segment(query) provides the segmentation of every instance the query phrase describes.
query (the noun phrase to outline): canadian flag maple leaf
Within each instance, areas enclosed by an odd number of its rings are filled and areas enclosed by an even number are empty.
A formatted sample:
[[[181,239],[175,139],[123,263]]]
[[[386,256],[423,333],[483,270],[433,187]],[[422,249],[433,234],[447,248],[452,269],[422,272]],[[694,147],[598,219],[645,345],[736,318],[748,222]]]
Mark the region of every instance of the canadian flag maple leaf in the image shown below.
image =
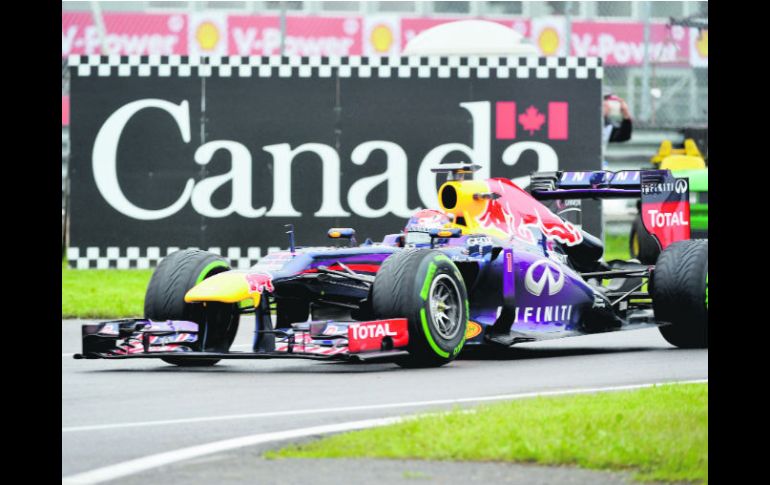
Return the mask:
[[[528,131],[530,135],[541,128],[545,121],[545,116],[541,113],[534,106],[530,106],[524,113],[519,115],[518,119],[524,130]]]

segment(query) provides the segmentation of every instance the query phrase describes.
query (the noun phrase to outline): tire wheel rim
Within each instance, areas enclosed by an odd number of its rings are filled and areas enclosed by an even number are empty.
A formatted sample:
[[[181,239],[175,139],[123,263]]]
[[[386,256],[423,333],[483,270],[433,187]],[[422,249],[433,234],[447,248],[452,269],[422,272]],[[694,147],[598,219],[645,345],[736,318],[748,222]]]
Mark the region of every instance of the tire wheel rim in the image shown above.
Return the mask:
[[[637,257],[638,256],[640,251],[639,244],[639,239],[638,234],[634,234],[632,238],[632,252],[631,256],[633,257]]]
[[[447,274],[441,274],[431,282],[429,303],[430,305],[431,322],[437,333],[445,340],[451,340],[457,335],[461,328],[462,320],[462,312],[460,291],[454,280]]]

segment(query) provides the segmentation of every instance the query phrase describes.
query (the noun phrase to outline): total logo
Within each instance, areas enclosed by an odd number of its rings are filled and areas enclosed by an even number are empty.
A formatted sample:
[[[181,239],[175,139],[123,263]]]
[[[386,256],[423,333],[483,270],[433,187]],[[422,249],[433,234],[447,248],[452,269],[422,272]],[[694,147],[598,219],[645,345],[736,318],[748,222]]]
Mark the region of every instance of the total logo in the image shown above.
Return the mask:
[[[553,263],[546,259],[540,259],[531,265],[527,270],[525,277],[525,287],[528,292],[536,296],[541,296],[547,285],[549,297],[560,292],[564,285],[565,279],[564,275],[560,268]],[[541,267],[543,268],[537,277],[535,271]]]
[[[356,340],[360,340],[372,338],[391,336],[396,336],[398,332],[391,331],[389,323],[382,323],[384,324],[364,325],[351,325],[349,328],[352,334],[352,338]]]
[[[648,213],[652,228],[678,226],[689,226],[689,221],[682,211],[668,212],[663,212],[658,210],[650,209],[649,208]]]

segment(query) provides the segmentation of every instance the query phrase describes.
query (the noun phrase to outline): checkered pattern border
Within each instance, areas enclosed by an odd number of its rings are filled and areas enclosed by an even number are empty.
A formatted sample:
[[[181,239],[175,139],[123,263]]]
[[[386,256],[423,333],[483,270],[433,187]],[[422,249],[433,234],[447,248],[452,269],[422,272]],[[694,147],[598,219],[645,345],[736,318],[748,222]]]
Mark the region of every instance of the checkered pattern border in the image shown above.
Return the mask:
[[[157,246],[144,248],[136,247],[68,247],[67,252],[68,267],[76,269],[107,269],[111,268],[124,269],[144,269],[156,267],[162,258],[178,250],[187,248],[175,247],[162,248]],[[258,247],[229,247],[225,248],[215,247],[209,247],[207,251],[226,257],[234,269],[247,269],[254,265],[265,254],[281,250],[281,248],[275,247],[262,248]]]
[[[294,77],[349,78],[517,78],[600,79],[604,76],[600,57],[474,56],[436,56],[414,57],[355,56],[301,57],[275,56],[162,56],[158,55],[142,56],[97,55],[83,56],[72,55],[67,59],[73,76],[164,77],[271,77],[290,78]]]

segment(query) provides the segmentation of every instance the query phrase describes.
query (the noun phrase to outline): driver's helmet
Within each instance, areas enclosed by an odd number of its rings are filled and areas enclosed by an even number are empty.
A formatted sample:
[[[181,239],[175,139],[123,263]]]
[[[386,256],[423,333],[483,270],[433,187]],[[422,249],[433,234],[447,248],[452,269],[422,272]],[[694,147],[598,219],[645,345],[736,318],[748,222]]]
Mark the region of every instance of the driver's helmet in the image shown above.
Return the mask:
[[[404,230],[406,235],[407,243],[421,245],[426,244],[430,245],[430,239],[428,232],[432,229],[442,228],[452,222],[448,215],[440,211],[432,209],[425,209],[415,212],[407,223]]]
[[[418,232],[427,232],[431,229],[440,228],[451,222],[450,216],[440,211],[432,209],[424,209],[416,212],[408,221],[405,228],[405,232],[409,232],[413,231]]]

